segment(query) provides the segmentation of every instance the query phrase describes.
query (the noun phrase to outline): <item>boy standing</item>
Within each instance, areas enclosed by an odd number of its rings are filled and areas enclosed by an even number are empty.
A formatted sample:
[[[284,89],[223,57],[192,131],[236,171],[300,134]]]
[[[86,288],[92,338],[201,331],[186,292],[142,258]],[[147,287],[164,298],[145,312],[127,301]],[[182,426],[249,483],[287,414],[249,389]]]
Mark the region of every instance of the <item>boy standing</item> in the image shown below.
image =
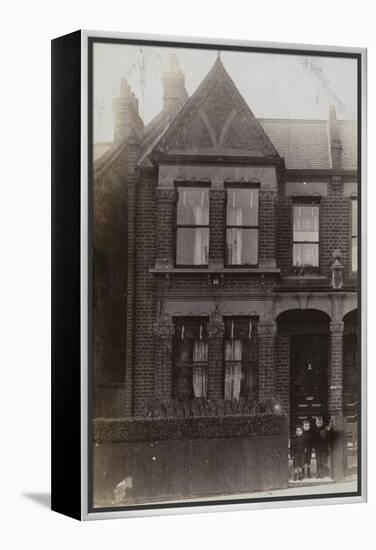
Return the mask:
[[[290,455],[293,460],[294,474],[294,481],[303,479],[304,456],[305,450],[305,441],[303,435],[303,431],[302,427],[298,425],[296,428],[296,435],[291,438],[290,447]]]
[[[305,441],[304,464],[304,476],[310,479],[311,475],[310,471],[312,452],[312,433],[310,427],[310,420],[303,420],[303,437]]]
[[[316,472],[316,478],[321,478],[325,477],[325,471],[327,466],[328,452],[329,438],[329,434],[330,426],[326,427],[324,426],[323,417],[316,417],[316,424],[315,429],[313,433],[312,443],[315,450],[317,471]]]

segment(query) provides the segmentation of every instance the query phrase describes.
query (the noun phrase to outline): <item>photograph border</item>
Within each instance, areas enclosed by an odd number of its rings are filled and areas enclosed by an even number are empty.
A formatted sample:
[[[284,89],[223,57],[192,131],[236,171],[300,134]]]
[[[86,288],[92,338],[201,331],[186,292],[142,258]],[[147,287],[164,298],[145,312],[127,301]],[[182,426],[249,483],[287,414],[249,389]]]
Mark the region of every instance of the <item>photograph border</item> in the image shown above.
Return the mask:
[[[367,400],[366,373],[366,144],[366,49],[296,44],[285,44],[262,42],[184,37],[104,32],[100,31],[81,31],[81,498],[81,511],[83,519],[115,518],[184,513],[223,511],[307,505],[337,504],[366,501],[366,453]],[[359,206],[358,233],[360,237],[358,251],[358,324],[360,335],[358,346],[361,367],[359,371],[360,383],[360,414],[358,420],[358,491],[350,493],[334,493],[295,496],[227,499],[220,497],[215,501],[198,500],[193,502],[168,502],[99,508],[93,507],[92,398],[93,393],[92,364],[93,353],[92,348],[92,260],[93,206],[93,154],[92,147],[93,125],[92,117],[93,111],[93,44],[110,43],[178,48],[224,50],[291,55],[352,58],[357,60],[357,76],[358,152],[357,167],[359,176],[358,185]]]

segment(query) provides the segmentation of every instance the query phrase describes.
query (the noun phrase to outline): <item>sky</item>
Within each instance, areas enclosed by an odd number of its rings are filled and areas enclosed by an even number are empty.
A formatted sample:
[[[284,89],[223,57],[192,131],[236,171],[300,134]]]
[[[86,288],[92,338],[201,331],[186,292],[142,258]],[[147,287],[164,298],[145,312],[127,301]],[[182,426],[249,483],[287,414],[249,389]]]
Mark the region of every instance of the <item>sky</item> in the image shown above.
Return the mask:
[[[357,94],[356,61],[352,59],[266,53],[222,51],[220,55],[223,64],[256,117],[261,118],[274,118],[327,119],[328,115],[329,105],[334,104],[337,109],[337,119],[356,120]],[[94,143],[112,141],[113,130],[112,105],[113,98],[119,95],[121,79],[126,78],[139,101],[139,111],[145,125],[162,110],[162,91],[161,76],[168,67],[169,53],[175,53],[186,78],[185,83],[188,94],[192,94],[207,74],[217,58],[218,51],[192,48],[177,48],[128,45],[124,44],[94,43],[93,87],[94,102]]]

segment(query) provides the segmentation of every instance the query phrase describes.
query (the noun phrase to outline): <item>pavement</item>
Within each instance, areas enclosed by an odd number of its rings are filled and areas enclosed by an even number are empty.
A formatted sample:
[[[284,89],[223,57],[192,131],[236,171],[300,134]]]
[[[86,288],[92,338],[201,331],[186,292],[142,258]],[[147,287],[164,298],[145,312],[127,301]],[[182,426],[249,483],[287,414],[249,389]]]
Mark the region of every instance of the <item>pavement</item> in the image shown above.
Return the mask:
[[[208,497],[203,500],[207,501],[217,500],[222,498],[226,500],[247,499],[251,499],[287,497],[314,495],[336,494],[345,493],[352,493],[357,491],[357,481],[354,479],[349,480],[339,483],[334,482],[331,478],[323,478],[319,484],[318,480],[314,478],[310,484],[308,479],[296,483],[296,485],[283,489],[272,490],[268,491],[236,494],[232,495],[226,494],[213,497]],[[180,502],[196,502],[201,499],[183,499],[185,500]]]

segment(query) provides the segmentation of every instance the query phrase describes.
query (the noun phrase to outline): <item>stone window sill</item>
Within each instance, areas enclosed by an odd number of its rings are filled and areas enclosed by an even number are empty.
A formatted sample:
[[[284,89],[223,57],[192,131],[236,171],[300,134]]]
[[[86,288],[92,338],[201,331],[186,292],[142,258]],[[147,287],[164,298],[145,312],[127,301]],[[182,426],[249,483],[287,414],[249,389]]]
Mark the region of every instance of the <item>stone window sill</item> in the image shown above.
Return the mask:
[[[239,274],[237,275],[246,274],[280,274],[280,268],[216,268],[173,268],[169,267],[167,268],[153,268],[149,269],[149,273],[160,274],[227,274]]]
[[[287,280],[295,281],[300,280],[328,280],[328,278],[327,277],[322,275],[314,274],[306,273],[308,274],[284,276],[284,279]]]

